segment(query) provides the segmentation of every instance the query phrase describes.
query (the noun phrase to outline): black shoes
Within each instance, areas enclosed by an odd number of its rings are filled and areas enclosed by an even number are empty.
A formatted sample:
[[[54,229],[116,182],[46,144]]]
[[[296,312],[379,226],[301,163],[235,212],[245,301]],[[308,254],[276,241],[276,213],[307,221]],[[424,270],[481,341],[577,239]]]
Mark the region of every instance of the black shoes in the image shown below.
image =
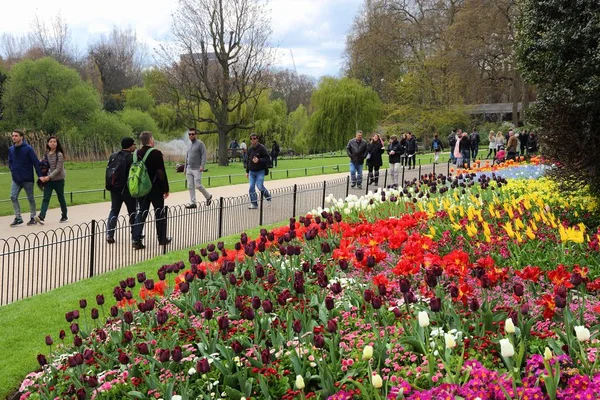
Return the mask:
[[[357,185],[357,188],[362,190],[362,185]]]
[[[66,223],[68,220],[69,219],[65,216],[64,216],[58,221],[61,223]]]
[[[172,242],[172,237],[167,237],[164,240],[160,241],[159,240],[159,245],[164,246],[168,245],[169,244]]]
[[[186,205],[185,208],[188,209],[196,209],[197,207],[198,206],[194,203],[193,203]],[[209,204],[207,200],[207,205]]]
[[[20,218],[15,218],[13,222],[9,225],[12,227],[13,227],[23,224],[24,221]]]
[[[44,217],[36,216],[35,219],[35,221],[41,225],[44,225],[45,221]]]
[[[113,244],[115,243],[115,239],[112,237],[108,237],[107,236],[106,241],[109,244]]]
[[[141,242],[133,242],[132,246],[134,250],[140,250],[145,249],[146,246]]]
[[[212,202],[213,196],[211,195],[210,197],[206,199],[206,206],[210,206]]]
[[[351,186],[353,188],[357,185],[354,183],[352,183]]]
[[[37,224],[36,220],[34,219],[36,218],[31,218],[27,224],[27,226],[32,226]]]

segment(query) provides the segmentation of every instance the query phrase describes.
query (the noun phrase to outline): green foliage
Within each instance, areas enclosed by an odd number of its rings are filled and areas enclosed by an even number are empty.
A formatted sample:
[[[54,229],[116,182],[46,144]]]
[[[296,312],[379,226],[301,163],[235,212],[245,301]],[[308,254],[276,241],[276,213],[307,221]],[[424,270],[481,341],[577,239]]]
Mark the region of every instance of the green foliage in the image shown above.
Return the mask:
[[[123,137],[127,136],[131,136],[131,130],[130,126],[120,120],[118,116],[104,111],[98,111],[93,114],[87,127],[86,128],[87,135],[92,137],[103,138],[107,141],[110,141],[116,143]]]
[[[155,105],[155,101],[151,94],[149,90],[143,87],[132,87],[134,88],[127,89],[123,91],[125,98],[125,109],[136,109],[145,112],[152,112]]]
[[[327,77],[321,80],[317,89],[312,93],[311,106],[315,111],[310,117],[308,129],[308,144],[311,149],[317,150],[336,150],[344,147],[349,139],[353,137],[356,130],[371,131],[376,127],[377,119],[381,116],[382,104],[376,93],[372,88],[363,86],[358,80],[346,78],[339,79]]]
[[[309,149],[309,140],[307,130],[309,119],[307,110],[302,104],[297,107],[297,109],[289,114],[288,121],[288,126],[290,134],[293,139],[292,144],[292,148],[297,152],[307,154]]]
[[[179,127],[177,117],[177,113],[176,109],[172,106],[168,104],[160,104],[154,108],[151,114],[153,118],[156,122],[158,126],[161,131],[170,131],[175,129]]]
[[[141,132],[145,131],[158,132],[158,126],[149,113],[141,111],[137,109],[130,109],[126,108],[126,109],[118,113],[120,120],[124,123],[129,126],[131,130],[130,133],[137,137]]]
[[[44,58],[35,61],[29,60],[22,61],[14,66],[9,73],[9,78],[2,101],[5,109],[4,116],[6,121],[14,126],[22,126],[30,129],[41,130],[52,134],[56,132],[85,124],[93,113],[100,109],[98,94],[88,84],[84,83],[76,71],[61,65],[52,58]]]
[[[600,159],[596,153],[600,145],[600,63],[600,47],[597,42],[600,35],[600,4],[595,0],[549,0],[543,1],[525,0],[523,4],[523,16],[519,25],[517,54],[524,77],[528,82],[537,85],[538,97],[530,115],[532,121],[540,126],[539,141],[543,154],[560,162],[565,167],[557,170],[557,175],[568,182],[582,185],[589,184],[595,193],[600,194]]]

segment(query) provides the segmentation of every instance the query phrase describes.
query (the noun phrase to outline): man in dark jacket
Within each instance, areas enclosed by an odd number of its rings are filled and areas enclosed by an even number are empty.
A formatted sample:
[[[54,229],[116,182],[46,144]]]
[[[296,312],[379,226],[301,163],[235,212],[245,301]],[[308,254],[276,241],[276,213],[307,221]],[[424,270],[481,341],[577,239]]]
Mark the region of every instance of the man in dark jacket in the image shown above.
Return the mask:
[[[145,131],[140,134],[140,139],[142,146],[134,155],[138,161],[142,160],[147,151],[150,151],[145,163],[149,177],[152,182],[152,189],[146,196],[137,199],[137,212],[134,229],[133,238],[133,247],[137,250],[146,248],[142,241],[143,224],[144,225],[151,203],[154,209],[154,213],[156,224],[156,230],[159,244],[164,246],[170,243],[172,238],[167,236],[167,220],[166,209],[164,205],[164,201],[169,195],[169,185],[164,162],[163,154],[158,150],[154,148],[155,143],[151,132]]]
[[[360,130],[356,132],[356,136],[348,142],[347,149],[347,154],[350,159],[350,168],[351,186],[353,187],[357,186],[359,190],[362,189],[363,164],[367,153],[367,144],[365,140],[363,140],[363,132]]]
[[[480,141],[480,136],[476,128],[473,128],[472,132],[469,139],[470,139],[471,151],[471,158],[475,161],[478,154],[478,152]]]
[[[523,130],[518,134],[518,138],[520,146],[520,153],[519,151],[520,156],[525,156],[525,152],[527,147],[527,144],[529,139],[529,135],[527,131]]]
[[[111,203],[111,207],[108,219],[107,235],[106,238],[108,244],[115,244],[114,234],[121,208],[124,202],[127,209],[131,232],[133,238],[134,226],[136,215],[136,200],[130,195],[127,183],[128,173],[133,161],[133,152],[136,148],[134,139],[130,137],[126,137],[121,140],[121,150],[111,155],[108,164],[117,164],[115,169],[112,173],[114,178],[111,185],[105,189],[110,191]]]
[[[411,163],[413,169],[416,168],[416,158],[418,147],[416,139],[411,132],[407,132],[406,151],[407,165],[410,167],[407,169],[411,169]]]
[[[22,224],[23,220],[21,214],[20,205],[18,198],[21,190],[25,189],[30,206],[30,221],[26,224],[30,226],[36,224],[35,218],[36,214],[36,205],[34,195],[34,176],[33,172],[34,168],[39,178],[42,176],[39,164],[39,160],[32,147],[24,141],[24,132],[15,129],[12,133],[13,146],[10,147],[8,152],[9,168],[11,172],[12,182],[10,197],[14,208],[15,219],[9,226],[14,227]]]
[[[271,155],[272,166],[275,167],[277,167],[277,162],[278,156],[280,153],[280,148],[276,141],[274,140],[272,144]]]
[[[401,165],[401,158],[403,155],[403,150],[397,135],[392,135],[388,146],[389,162],[389,168],[391,171],[391,178],[393,187],[398,187],[399,183],[399,173]]]
[[[266,147],[260,143],[259,143],[257,134],[253,133],[250,136],[250,146],[247,151],[248,157],[248,161],[246,169],[246,176],[249,180],[249,194],[251,203],[248,208],[251,209],[258,209],[258,200],[256,190],[256,186],[267,201],[267,205],[271,205],[271,196],[267,189],[264,186],[265,175],[268,174],[268,170],[270,163],[269,153]]]
[[[470,160],[471,144],[468,133],[467,132],[463,132],[461,140],[460,138],[459,146],[459,150],[462,156],[462,161],[460,166],[458,167],[463,167],[466,163],[466,168],[470,169]]]
[[[454,153],[454,151],[457,139],[456,138],[456,129],[453,129],[451,133],[448,137],[448,141],[450,154],[450,160],[452,164],[456,164],[456,159]]]

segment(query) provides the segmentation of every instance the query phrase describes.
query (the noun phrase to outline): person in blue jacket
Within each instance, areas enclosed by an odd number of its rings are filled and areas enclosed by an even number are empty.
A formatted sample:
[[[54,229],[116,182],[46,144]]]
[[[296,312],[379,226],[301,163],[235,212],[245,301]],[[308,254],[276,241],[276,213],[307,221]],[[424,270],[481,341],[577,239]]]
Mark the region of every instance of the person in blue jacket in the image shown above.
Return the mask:
[[[12,133],[13,146],[9,147],[9,168],[11,172],[12,180],[11,192],[10,197],[13,204],[15,219],[9,226],[14,227],[20,225],[24,222],[21,215],[20,204],[18,198],[22,189],[25,189],[30,206],[30,221],[26,224],[30,226],[36,224],[35,218],[36,214],[36,205],[34,195],[34,176],[33,172],[34,168],[39,178],[42,176],[38,158],[31,146],[25,142],[23,132],[15,129]]]

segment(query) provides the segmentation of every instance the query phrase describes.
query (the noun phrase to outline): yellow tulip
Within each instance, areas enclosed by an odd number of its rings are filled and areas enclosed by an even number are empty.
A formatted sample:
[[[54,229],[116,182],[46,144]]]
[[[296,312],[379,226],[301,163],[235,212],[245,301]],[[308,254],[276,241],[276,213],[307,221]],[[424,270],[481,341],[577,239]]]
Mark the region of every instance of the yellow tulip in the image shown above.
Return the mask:
[[[432,226],[431,225],[429,229],[432,236],[435,237],[436,231],[434,227]]]
[[[525,231],[526,234],[529,239],[531,240],[535,239],[536,236],[533,230],[530,226],[528,226]]]
[[[520,218],[516,218],[518,219],[515,219],[515,225],[516,229],[520,230],[524,228],[524,225]]]
[[[509,221],[507,224],[506,222],[503,226],[504,229],[510,238],[514,238],[515,235],[513,229],[512,230],[512,225]]]

